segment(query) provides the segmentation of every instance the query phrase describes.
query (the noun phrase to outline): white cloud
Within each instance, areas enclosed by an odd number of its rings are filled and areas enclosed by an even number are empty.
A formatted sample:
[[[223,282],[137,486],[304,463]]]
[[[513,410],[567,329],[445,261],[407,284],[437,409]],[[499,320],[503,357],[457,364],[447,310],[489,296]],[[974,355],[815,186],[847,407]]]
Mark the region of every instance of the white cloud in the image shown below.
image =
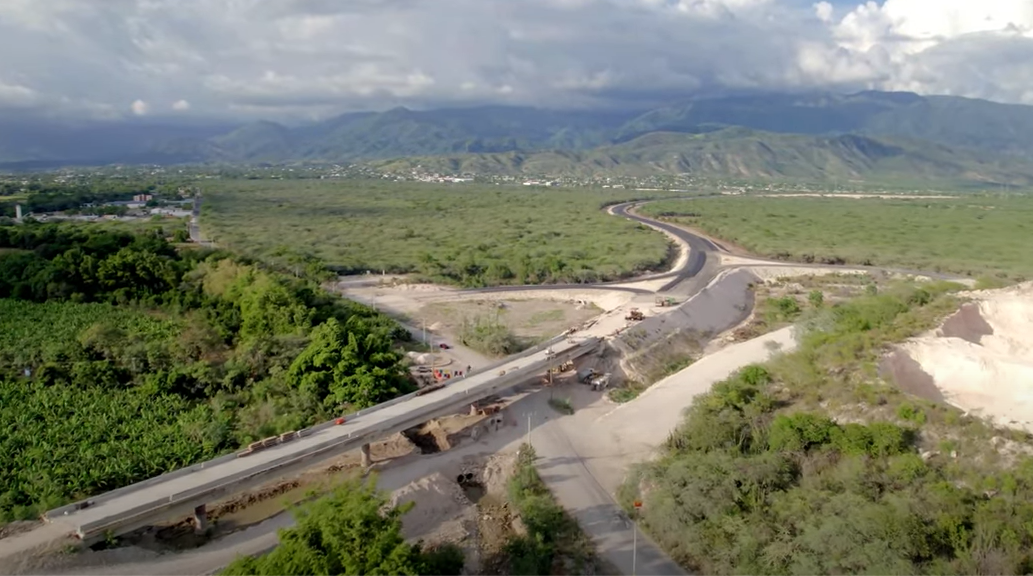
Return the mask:
[[[143,116],[147,114],[149,110],[149,105],[145,102],[138,99],[133,102],[130,107],[133,114],[139,116]]]
[[[832,26],[833,33],[840,47],[856,62],[874,62],[873,72],[881,74],[877,86],[882,88],[959,95],[1033,104],[1033,95],[1028,87],[1033,84],[1033,3],[1028,0],[938,0],[934,6],[925,0],[887,0],[882,4],[868,2],[857,7]]]
[[[834,8],[829,2],[823,0],[823,1],[814,4],[815,14],[822,22],[828,23],[832,20]]]
[[[0,12],[0,106],[33,106],[80,115],[158,114],[148,103],[168,102],[168,93],[180,99],[161,106],[167,113],[313,116],[348,110],[462,103],[515,103],[561,107],[670,101],[700,90],[741,89],[897,89],[985,97],[1012,102],[1033,102],[1033,0],[887,0],[850,5],[824,0],[811,4],[796,0],[290,0],[2,0]],[[123,98],[126,93],[140,97],[127,111]]]
[[[34,90],[19,84],[9,84],[0,80],[0,106],[22,107],[29,106],[36,103],[38,96]]]

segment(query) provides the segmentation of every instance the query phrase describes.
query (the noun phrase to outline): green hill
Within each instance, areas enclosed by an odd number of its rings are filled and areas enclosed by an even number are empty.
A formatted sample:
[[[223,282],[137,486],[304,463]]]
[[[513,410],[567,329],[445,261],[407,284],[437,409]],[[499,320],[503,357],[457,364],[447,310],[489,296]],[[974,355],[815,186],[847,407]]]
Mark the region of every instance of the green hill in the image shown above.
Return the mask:
[[[532,153],[472,154],[409,158],[372,163],[382,171],[410,171],[418,166],[430,172],[511,175],[641,176],[660,173],[751,178],[795,178],[816,180],[838,178],[922,178],[993,183],[1026,184],[1033,182],[1033,165],[1015,158],[993,159],[983,154],[924,143],[919,145],[854,135],[820,136],[759,132],[741,128],[730,128],[703,134],[651,133],[620,144],[583,151],[551,151]]]
[[[0,119],[0,162],[27,165],[83,163],[146,163],[169,164],[189,162],[274,163],[303,161],[345,163],[414,158],[448,172],[622,174],[685,172],[713,175],[771,177],[870,177],[877,175],[993,181],[1026,182],[1029,172],[1025,164],[1033,161],[1033,107],[946,96],[925,97],[910,93],[867,91],[849,95],[825,93],[753,95],[689,100],[650,110],[555,110],[500,106],[352,113],[295,127],[264,121],[234,127],[138,122],[65,125],[54,120]],[[386,164],[407,166],[405,161]]]

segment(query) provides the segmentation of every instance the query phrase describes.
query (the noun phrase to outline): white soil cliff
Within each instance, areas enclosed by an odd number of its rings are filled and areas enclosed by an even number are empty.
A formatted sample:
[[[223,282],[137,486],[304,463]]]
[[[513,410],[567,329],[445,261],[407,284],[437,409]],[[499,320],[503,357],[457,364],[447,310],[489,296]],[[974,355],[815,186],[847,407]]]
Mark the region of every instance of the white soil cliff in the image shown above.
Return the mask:
[[[999,426],[1017,428],[1033,432],[1033,281],[1005,289],[980,291],[965,293],[974,301],[945,321],[936,331],[908,341],[900,347],[929,376],[947,402],[963,410],[989,419]]]

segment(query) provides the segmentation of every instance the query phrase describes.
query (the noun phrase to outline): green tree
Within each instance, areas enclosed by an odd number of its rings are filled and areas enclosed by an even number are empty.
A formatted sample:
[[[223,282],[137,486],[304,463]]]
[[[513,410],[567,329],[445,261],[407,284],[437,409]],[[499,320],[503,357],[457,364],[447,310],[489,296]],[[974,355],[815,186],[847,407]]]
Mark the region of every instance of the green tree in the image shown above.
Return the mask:
[[[239,558],[222,571],[223,575],[269,575],[300,574],[317,576],[326,575],[417,575],[426,573],[430,563],[418,545],[407,544],[401,533],[401,517],[413,506],[387,507],[387,498],[375,488],[375,479],[364,481],[352,479],[341,484],[329,495],[295,511],[297,526],[279,531],[280,545],[269,554],[256,558]],[[440,570],[439,561],[433,565]]]
[[[388,400],[413,389],[412,384],[405,378],[401,364],[401,356],[393,350],[390,336],[381,330],[363,331],[361,321],[349,322],[356,328],[347,330],[337,319],[331,318],[312,331],[310,343],[291,365],[288,374],[291,384],[306,392],[324,400],[327,405],[347,404],[360,409]]]

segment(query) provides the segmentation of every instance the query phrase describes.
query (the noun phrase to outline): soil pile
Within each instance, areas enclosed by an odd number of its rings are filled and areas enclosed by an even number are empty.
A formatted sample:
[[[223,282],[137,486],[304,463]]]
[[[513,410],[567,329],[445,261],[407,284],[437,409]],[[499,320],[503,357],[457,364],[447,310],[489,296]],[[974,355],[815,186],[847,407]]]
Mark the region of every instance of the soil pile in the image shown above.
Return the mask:
[[[996,425],[1023,429],[1033,433],[1033,281],[1005,289],[970,292],[964,295],[973,298],[934,331],[905,343],[883,362],[883,372],[891,376],[906,390],[932,400],[943,400],[963,410],[991,419]]]

